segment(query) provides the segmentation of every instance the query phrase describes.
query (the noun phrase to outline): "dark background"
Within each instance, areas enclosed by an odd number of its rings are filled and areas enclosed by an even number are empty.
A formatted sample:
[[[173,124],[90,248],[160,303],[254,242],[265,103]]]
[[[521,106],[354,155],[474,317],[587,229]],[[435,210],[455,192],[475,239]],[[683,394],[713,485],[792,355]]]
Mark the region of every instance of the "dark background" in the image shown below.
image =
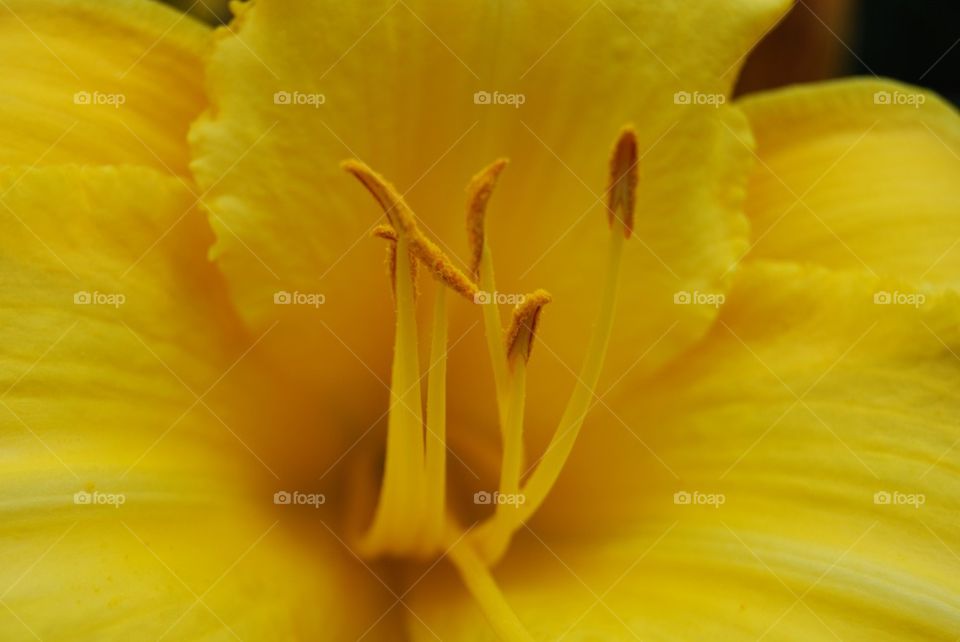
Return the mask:
[[[891,78],[933,89],[957,104],[960,100],[960,0],[795,0],[795,5],[787,15],[764,39],[749,57],[738,87],[739,94],[800,82],[808,82],[853,75],[874,75]]]
[[[859,18],[855,20],[853,29],[854,49],[860,61],[850,55],[845,68],[848,74],[875,74],[894,78],[934,89],[955,103],[960,105],[960,0],[864,0],[859,8]]]

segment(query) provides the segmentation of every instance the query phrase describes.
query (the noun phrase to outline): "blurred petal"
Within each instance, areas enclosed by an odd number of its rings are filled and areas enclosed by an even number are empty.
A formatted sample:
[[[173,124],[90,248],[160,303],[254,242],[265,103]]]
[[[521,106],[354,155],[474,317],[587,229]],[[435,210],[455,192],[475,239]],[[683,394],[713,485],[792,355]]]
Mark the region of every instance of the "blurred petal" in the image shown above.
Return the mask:
[[[740,101],[756,137],[759,159],[750,182],[746,206],[754,234],[750,258],[811,262],[834,268],[850,268],[943,286],[960,287],[960,127],[957,110],[929,91],[893,82],[859,79],[804,86],[751,96]]]
[[[205,106],[201,57],[211,35],[209,29],[178,11],[155,2],[123,0],[106,3],[95,0],[5,0],[0,7],[0,56],[4,61],[4,72],[0,78],[0,164],[12,165],[97,164],[123,164],[146,165],[167,173],[187,174],[186,134],[189,124]]]
[[[227,300],[224,283],[205,255],[213,238],[191,195],[178,180],[144,168],[58,168],[0,170],[0,312],[3,338],[0,353],[0,596],[0,639],[108,640],[229,638],[227,628],[244,639],[319,637],[322,631],[356,638],[384,609],[367,611],[378,596],[378,583],[323,529],[304,540],[303,514],[278,509],[316,509],[272,504],[279,482],[268,469],[263,426],[272,426],[274,442],[285,428],[283,397],[271,388],[280,378],[263,370],[253,379],[244,364],[257,359]],[[334,603],[348,577],[352,608]]]
[[[543,513],[495,572],[506,598],[536,639],[609,639],[844,640],[951,640],[960,626],[960,525],[957,521],[960,476],[956,467],[960,405],[960,299],[953,293],[929,296],[920,306],[873,304],[875,291],[907,288],[904,284],[818,268],[755,263],[744,269],[713,331],[700,346],[643,387],[615,392],[606,400],[635,434],[613,419],[591,422]],[[438,573],[411,604],[442,640],[491,639],[477,609]],[[429,637],[416,620],[410,623],[422,639]]]

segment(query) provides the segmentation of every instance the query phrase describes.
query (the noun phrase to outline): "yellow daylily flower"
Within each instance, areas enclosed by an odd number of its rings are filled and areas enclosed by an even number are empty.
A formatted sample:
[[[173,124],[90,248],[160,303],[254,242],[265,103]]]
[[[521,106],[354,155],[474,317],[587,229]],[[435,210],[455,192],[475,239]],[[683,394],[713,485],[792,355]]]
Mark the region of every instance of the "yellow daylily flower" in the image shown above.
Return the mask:
[[[800,86],[731,102],[730,92],[745,54],[786,9],[780,0],[697,3],[626,1],[295,3],[275,0],[239,5],[231,26],[210,33],[169,8],[128,0],[105,7],[94,0],[5,0],[2,120],[10,145],[0,153],[3,324],[0,632],[2,639],[481,640],[621,639],[954,640],[960,625],[959,364],[960,121],[955,110],[930,93],[881,79]]]

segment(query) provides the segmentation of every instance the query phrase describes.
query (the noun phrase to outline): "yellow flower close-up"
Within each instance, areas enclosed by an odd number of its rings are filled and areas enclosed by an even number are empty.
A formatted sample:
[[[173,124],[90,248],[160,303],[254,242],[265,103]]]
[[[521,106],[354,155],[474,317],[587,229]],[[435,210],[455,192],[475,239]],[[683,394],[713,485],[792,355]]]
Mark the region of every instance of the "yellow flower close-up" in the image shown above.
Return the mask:
[[[749,54],[792,9],[788,0],[369,0],[349,2],[274,0],[174,7],[149,0],[0,0],[0,641],[311,640],[957,641],[960,637],[960,113],[932,90],[871,74],[735,94]]]

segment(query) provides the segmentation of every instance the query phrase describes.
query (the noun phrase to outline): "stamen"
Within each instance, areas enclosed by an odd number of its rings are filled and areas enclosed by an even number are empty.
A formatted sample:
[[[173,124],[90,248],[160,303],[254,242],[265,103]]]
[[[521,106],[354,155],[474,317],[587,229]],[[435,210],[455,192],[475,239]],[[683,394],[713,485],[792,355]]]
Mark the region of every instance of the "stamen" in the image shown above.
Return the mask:
[[[525,296],[523,302],[516,306],[511,324],[506,337],[507,360],[511,367],[514,367],[519,356],[526,363],[529,359],[541,310],[548,303],[552,301],[552,296],[544,290],[539,289],[531,294]]]
[[[342,167],[357,178],[377,200],[397,234],[408,238],[411,252],[439,279],[464,297],[472,301],[477,291],[476,285],[460,270],[451,261],[436,244],[424,236],[417,226],[415,216],[402,197],[392,185],[366,165],[356,160],[347,160],[342,163]]]
[[[430,367],[428,378],[426,438],[426,497],[424,534],[421,551],[425,555],[435,550],[442,541],[446,520],[445,502],[446,474],[446,403],[447,335],[446,288],[437,286],[435,295]]]
[[[417,340],[414,273],[409,238],[404,234],[396,234],[392,259],[397,313],[394,355],[391,375],[390,410],[388,417],[386,458],[380,494],[372,525],[359,544],[359,550],[369,556],[387,552],[401,554],[416,548],[425,501],[426,485],[424,466],[424,448]],[[379,229],[380,233],[389,238],[389,232]]]
[[[522,523],[519,511],[520,481],[524,464],[523,426],[524,420],[526,381],[526,366],[530,356],[540,314],[544,306],[552,300],[551,294],[541,289],[525,296],[524,302],[515,308],[510,328],[507,335],[507,351],[510,368],[510,379],[506,415],[502,430],[503,448],[499,489],[500,495],[515,500],[497,505],[494,517],[479,527],[474,536],[477,547],[486,560],[498,559],[506,549],[510,536]]]
[[[627,126],[621,132],[612,154],[610,162],[610,180],[608,190],[608,200],[607,204],[609,225],[613,226],[615,220],[622,226],[625,239],[631,236],[634,220],[635,198],[638,181],[638,145],[636,133],[631,126]]]
[[[474,278],[478,280],[481,292],[492,293],[496,291],[492,254],[485,238],[485,228],[486,208],[499,175],[508,163],[507,159],[499,159],[473,177],[467,189],[466,226],[471,255],[470,268]],[[503,342],[499,307],[494,304],[483,305],[482,315],[484,322],[487,345],[492,367],[497,395],[498,416],[502,433],[505,429],[507,399],[507,369],[505,356],[501,349]]]
[[[396,243],[398,237],[395,229],[391,225],[384,224],[375,226],[372,232],[372,236]]]
[[[393,228],[403,234],[410,235],[416,227],[415,217],[412,211],[394,187],[380,175],[365,164],[359,161],[350,159],[342,162],[341,167],[354,176],[363,184],[379,204],[383,210]]]
[[[480,281],[480,265],[482,260],[485,241],[485,215],[487,203],[491,197],[499,175],[509,162],[507,159],[499,159],[473,177],[467,188],[467,204],[466,227],[471,256],[469,265],[471,274],[476,281]]]
[[[387,271],[390,281],[392,291],[396,299],[396,268],[397,264],[396,257],[397,236],[395,231],[391,225],[378,225],[372,232],[372,236],[387,240],[386,255],[385,263],[387,267]],[[417,260],[410,260],[410,268],[413,285],[414,298],[417,299],[419,296],[418,275],[419,271]]]
[[[472,302],[478,290],[475,284],[460,270],[450,260],[437,245],[417,231],[417,235],[411,238],[411,251],[435,276],[449,287]]]

